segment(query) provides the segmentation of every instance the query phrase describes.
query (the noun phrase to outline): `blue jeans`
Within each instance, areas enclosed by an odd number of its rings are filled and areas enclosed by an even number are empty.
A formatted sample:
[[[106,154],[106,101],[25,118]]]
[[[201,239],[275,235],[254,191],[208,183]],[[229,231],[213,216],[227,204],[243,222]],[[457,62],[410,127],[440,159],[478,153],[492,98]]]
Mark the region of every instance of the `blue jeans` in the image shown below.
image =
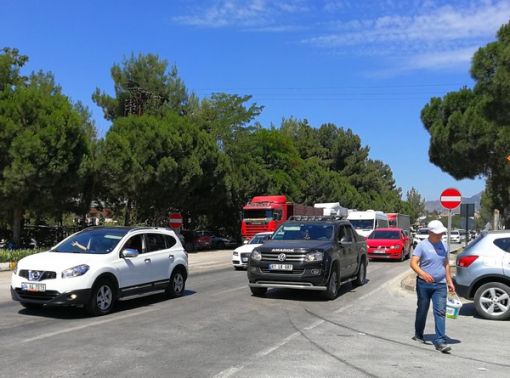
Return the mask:
[[[433,341],[434,345],[444,344],[446,343],[445,332],[445,317],[446,311],[447,285],[444,283],[429,283],[417,277],[416,285],[417,299],[417,307],[415,325],[415,335],[422,339],[425,327],[428,310],[429,310],[430,300],[432,300],[435,325],[435,338]]]

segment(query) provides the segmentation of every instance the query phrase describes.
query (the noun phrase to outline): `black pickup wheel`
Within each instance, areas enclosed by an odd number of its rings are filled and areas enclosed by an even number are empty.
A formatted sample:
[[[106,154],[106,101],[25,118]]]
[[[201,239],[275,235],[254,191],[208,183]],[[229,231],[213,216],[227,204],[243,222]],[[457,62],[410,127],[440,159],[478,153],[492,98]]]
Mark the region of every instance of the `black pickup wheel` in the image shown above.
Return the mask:
[[[334,269],[331,273],[329,280],[328,279],[327,289],[324,293],[324,297],[328,300],[333,300],[337,297],[338,293],[338,277],[336,269]]]

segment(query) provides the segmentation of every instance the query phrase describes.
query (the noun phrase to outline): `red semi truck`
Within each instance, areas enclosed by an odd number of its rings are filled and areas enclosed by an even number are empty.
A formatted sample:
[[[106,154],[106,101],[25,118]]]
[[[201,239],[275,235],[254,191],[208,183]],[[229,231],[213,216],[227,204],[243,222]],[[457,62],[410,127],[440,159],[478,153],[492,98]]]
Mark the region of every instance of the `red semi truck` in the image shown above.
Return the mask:
[[[388,222],[390,227],[396,227],[404,229],[409,231],[411,226],[410,221],[410,217],[411,216],[398,213],[387,213]]]
[[[255,196],[243,207],[241,228],[241,232],[243,240],[251,239],[254,235],[260,232],[275,231],[279,225],[286,221],[291,215],[323,215],[323,209],[296,203],[288,202],[285,195],[270,195],[266,196]]]

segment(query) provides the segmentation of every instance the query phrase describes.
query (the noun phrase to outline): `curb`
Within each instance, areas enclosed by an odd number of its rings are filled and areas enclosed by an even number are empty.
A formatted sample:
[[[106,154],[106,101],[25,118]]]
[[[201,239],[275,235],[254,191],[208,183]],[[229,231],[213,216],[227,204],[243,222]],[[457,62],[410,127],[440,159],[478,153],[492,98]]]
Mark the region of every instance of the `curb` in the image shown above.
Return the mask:
[[[9,262],[3,262],[5,263],[0,263],[0,271],[10,271]]]

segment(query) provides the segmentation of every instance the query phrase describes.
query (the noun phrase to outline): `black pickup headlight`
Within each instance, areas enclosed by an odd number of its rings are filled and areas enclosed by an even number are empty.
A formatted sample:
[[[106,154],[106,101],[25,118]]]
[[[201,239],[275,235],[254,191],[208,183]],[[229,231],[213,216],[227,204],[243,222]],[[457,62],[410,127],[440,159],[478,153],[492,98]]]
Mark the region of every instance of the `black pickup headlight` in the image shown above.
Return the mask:
[[[324,256],[324,252],[322,251],[314,251],[307,253],[305,256],[305,261],[308,262],[318,262],[323,260]]]
[[[253,250],[255,251],[252,251],[250,258],[256,261],[261,261],[262,257],[261,253],[257,250]]]

